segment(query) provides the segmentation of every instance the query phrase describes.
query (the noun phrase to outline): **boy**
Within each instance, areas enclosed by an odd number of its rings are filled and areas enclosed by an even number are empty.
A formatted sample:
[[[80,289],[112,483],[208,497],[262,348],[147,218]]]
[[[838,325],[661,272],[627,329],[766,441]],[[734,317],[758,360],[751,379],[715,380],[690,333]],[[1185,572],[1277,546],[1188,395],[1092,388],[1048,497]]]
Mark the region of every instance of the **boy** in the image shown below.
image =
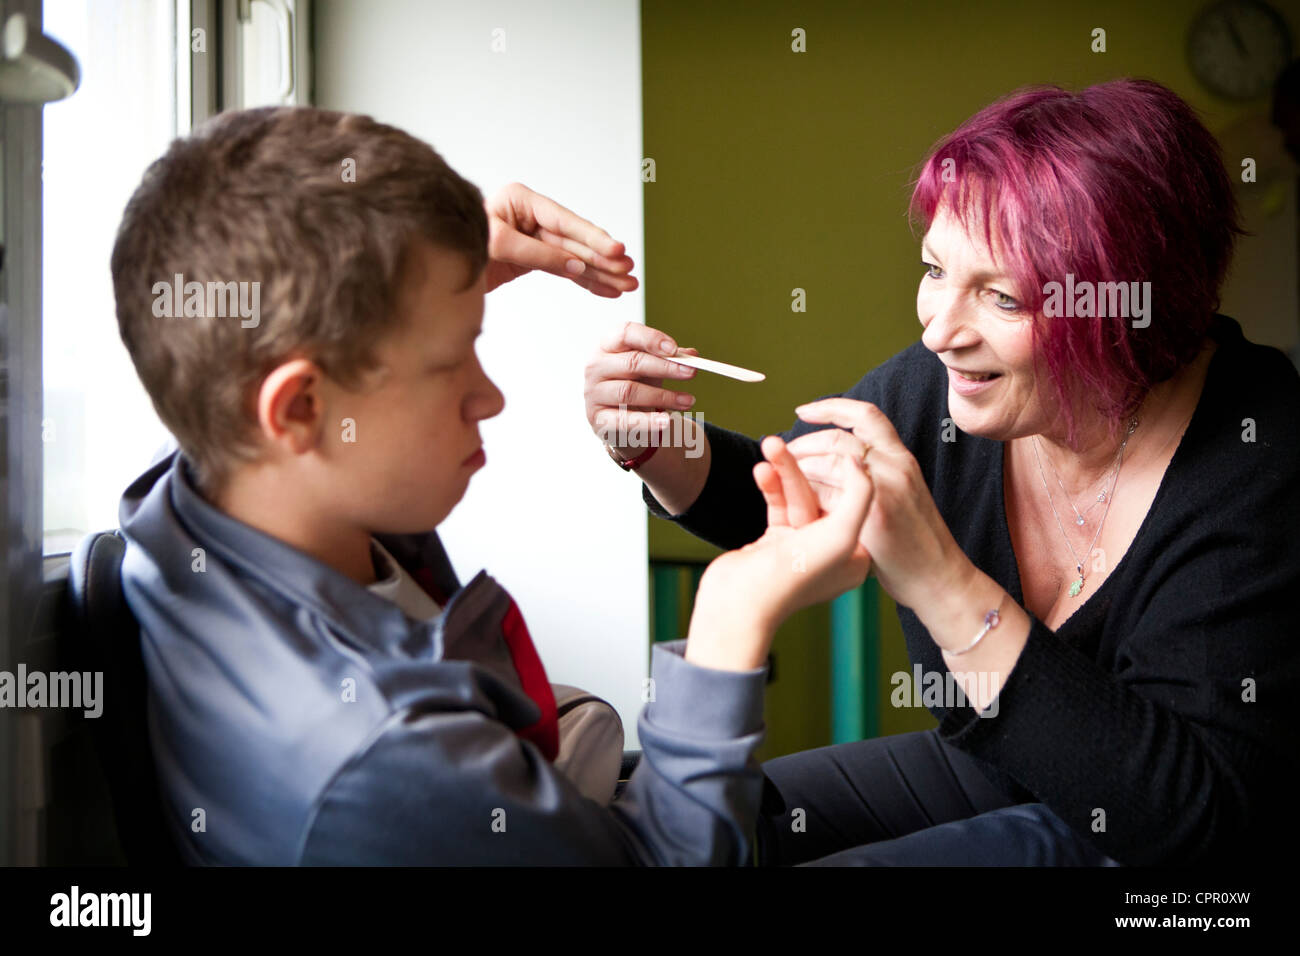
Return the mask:
[[[797,530],[785,525],[781,489],[802,479],[788,454],[772,453],[775,471],[759,476],[776,516],[766,537],[713,563],[702,582],[688,640],[653,649],[656,698],[638,719],[644,757],[623,795],[608,806],[563,771],[554,693],[513,600],[485,571],[461,587],[434,532],[484,462],[477,423],[500,412],[504,401],[473,354],[487,285],[527,270],[489,259],[489,226],[480,193],[425,143],[367,118],[303,107],[223,113],[152,165],[126,210],[111,261],[121,335],[155,407],[181,446],[135,481],[122,498],[123,590],[141,626],[150,690],[151,738],[171,829],[185,860],[208,864],[737,863],[746,860],[762,779],[752,755],[762,738],[763,662],[777,623],[794,610],[861,582],[868,561],[855,542],[871,493],[861,468],[850,468],[842,507]],[[238,309],[211,309],[214,298],[247,289]],[[158,304],[166,289],[181,290],[186,308]],[[801,552],[806,570],[790,574],[792,548]]]

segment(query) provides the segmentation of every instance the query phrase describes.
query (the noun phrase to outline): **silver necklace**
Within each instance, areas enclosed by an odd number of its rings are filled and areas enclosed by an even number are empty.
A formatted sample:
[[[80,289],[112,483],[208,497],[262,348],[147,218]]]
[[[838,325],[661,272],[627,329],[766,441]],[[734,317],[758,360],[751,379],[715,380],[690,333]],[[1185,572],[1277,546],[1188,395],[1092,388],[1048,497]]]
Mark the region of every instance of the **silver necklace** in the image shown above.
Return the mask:
[[[1104,490],[1098,492],[1093,502],[1082,513],[1077,509],[1068,491],[1065,487],[1059,473],[1049,460],[1049,465],[1052,469],[1059,486],[1076,517],[1076,524],[1080,526],[1085,525],[1085,516],[1098,504],[1104,502],[1108,499],[1108,492]],[[1123,452],[1124,444],[1122,444],[1115,457],[1117,465],[1112,477],[1117,474],[1119,462]],[[1035,436],[1036,450],[1037,454],[1037,437]]]
[[[1075,570],[1078,576],[1071,584],[1069,591],[1071,597],[1077,596],[1082,590],[1085,578],[1083,564],[1079,559],[1066,533],[1051,496],[1042,467],[1041,458],[1038,449],[1036,434],[1034,440],[1035,455],[1043,485],[1060,530],[1075,561]],[[1138,425],[1137,418],[1131,418],[1127,433],[1117,453],[1117,462],[1112,475],[1110,493],[1102,492],[1098,497],[1098,503],[1104,500],[1106,507],[1087,552],[1091,554],[1109,510],[1118,474],[1123,462],[1123,454],[1129,439]],[[1083,518],[1075,508],[1078,524],[1083,524]],[[1057,472],[1058,484],[1060,478]]]

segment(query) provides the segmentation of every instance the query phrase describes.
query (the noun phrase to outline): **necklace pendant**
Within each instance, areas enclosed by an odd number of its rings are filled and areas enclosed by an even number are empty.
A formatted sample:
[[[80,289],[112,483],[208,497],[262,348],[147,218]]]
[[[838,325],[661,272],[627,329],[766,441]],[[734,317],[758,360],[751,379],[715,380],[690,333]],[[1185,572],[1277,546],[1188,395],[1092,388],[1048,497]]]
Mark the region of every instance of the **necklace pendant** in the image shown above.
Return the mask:
[[[1072,582],[1069,591],[1069,595],[1072,597],[1077,596],[1081,591],[1083,583],[1083,579],[1081,577]]]
[[[1076,521],[1077,525],[1081,526],[1085,523],[1085,519],[1081,516],[1079,516]]]

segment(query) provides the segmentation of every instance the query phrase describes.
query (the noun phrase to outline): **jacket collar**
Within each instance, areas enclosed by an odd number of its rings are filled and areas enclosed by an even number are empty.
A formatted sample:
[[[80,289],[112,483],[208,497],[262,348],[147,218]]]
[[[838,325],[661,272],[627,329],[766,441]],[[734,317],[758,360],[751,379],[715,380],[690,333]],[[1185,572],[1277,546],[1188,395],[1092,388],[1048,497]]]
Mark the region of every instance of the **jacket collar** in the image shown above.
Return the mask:
[[[183,453],[177,450],[163,479],[173,511],[183,526],[189,529],[196,543],[212,551],[215,557],[249,578],[266,582],[278,593],[333,623],[350,639],[385,653],[442,657],[442,617],[433,623],[411,620],[399,607],[315,558],[219,510],[203,498],[193,485],[190,465]],[[435,530],[428,533],[376,536],[408,573],[416,575],[421,567],[429,569],[441,595],[455,602],[461,587]],[[444,616],[451,611],[450,602],[444,609]]]

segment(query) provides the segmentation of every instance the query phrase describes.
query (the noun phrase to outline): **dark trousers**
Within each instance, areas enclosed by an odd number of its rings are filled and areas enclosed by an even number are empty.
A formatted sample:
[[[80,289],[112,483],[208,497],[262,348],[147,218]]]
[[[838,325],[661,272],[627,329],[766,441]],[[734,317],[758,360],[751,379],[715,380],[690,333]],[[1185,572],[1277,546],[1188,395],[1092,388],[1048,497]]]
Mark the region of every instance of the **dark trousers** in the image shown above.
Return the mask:
[[[757,835],[757,865],[888,865],[1118,866],[1040,803],[1012,804],[969,756],[942,741],[936,729],[896,735],[809,750],[768,761],[762,767],[766,779]]]

